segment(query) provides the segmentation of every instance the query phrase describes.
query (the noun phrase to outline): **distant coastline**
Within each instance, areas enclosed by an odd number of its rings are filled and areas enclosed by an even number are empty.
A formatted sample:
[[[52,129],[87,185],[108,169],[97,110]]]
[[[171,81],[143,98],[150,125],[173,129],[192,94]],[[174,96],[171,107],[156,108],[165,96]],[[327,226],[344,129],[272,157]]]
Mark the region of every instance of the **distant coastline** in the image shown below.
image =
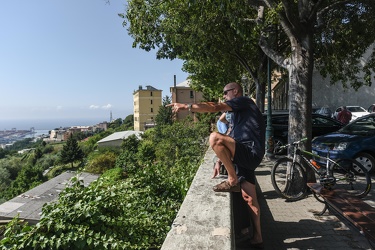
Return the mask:
[[[93,118],[72,118],[70,119],[20,119],[6,120],[0,119],[0,130],[10,130],[14,128],[17,130],[29,130],[33,127],[36,130],[52,130],[56,128],[64,127],[81,126],[89,126],[104,122],[107,119]]]

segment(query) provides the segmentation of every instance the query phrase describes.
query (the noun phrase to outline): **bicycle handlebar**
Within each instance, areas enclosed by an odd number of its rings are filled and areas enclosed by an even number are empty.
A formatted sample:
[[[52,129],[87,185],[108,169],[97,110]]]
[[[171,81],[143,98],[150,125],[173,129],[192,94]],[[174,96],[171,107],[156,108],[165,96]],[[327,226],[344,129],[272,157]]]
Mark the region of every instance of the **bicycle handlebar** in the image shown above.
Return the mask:
[[[293,142],[280,147],[282,149],[287,148],[292,145],[297,145],[307,140],[308,138],[306,137],[304,138],[303,138],[298,141]]]

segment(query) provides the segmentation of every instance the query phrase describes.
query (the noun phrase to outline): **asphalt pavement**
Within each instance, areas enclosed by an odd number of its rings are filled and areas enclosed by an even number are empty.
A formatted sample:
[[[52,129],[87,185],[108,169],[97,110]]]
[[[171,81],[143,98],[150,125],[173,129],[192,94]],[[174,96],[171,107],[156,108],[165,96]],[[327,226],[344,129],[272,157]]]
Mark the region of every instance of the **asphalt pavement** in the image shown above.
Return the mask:
[[[261,209],[261,216],[262,232],[265,249],[338,249],[342,250],[351,249],[375,249],[365,237],[355,228],[344,220],[337,217],[327,212],[321,216],[315,215],[314,212],[320,212],[324,208],[324,204],[319,202],[311,194],[301,200],[293,202],[288,202],[277,194],[272,186],[270,174],[271,168],[274,163],[273,161],[265,158],[260,166],[256,170],[257,181],[259,185],[258,193],[258,197]],[[375,195],[373,189],[365,200],[374,207],[375,201]]]

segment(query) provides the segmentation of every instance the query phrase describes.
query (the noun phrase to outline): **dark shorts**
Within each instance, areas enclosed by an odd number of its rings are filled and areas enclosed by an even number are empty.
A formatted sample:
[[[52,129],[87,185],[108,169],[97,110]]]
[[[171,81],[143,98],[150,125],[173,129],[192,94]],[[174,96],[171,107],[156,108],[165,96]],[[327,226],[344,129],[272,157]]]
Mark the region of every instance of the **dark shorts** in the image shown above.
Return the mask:
[[[258,157],[253,151],[253,143],[240,143],[236,141],[235,144],[235,154],[233,160],[233,161],[236,166],[236,170],[237,176],[242,176],[246,179],[245,180],[255,185],[255,169],[258,167],[262,160],[262,158]]]

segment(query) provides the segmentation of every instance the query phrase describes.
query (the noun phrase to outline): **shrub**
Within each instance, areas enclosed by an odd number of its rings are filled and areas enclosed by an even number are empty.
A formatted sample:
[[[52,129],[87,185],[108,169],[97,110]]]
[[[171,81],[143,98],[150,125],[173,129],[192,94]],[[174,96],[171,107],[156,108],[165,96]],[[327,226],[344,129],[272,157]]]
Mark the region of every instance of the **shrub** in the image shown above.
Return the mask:
[[[116,155],[112,152],[106,152],[98,156],[89,162],[85,168],[85,171],[96,174],[101,174],[115,166],[116,159]]]
[[[86,188],[78,178],[74,178],[72,184],[60,193],[58,202],[51,203],[43,207],[42,218],[36,226],[19,226],[17,219],[8,224],[0,244],[3,249],[130,249],[159,249],[163,242],[191,183],[206,148],[199,140],[206,137],[202,126],[194,124],[187,125],[177,123],[148,132],[138,147],[137,152],[144,151],[148,156],[147,160],[137,160],[148,164],[139,166],[132,158],[140,158],[141,154],[125,151],[119,156],[114,164],[116,154],[108,151],[98,156],[94,153],[90,158],[90,167],[100,170],[109,169],[97,180]],[[161,148],[155,162],[151,162],[150,152]],[[164,157],[162,151],[169,156]],[[154,144],[150,143],[153,139]]]

